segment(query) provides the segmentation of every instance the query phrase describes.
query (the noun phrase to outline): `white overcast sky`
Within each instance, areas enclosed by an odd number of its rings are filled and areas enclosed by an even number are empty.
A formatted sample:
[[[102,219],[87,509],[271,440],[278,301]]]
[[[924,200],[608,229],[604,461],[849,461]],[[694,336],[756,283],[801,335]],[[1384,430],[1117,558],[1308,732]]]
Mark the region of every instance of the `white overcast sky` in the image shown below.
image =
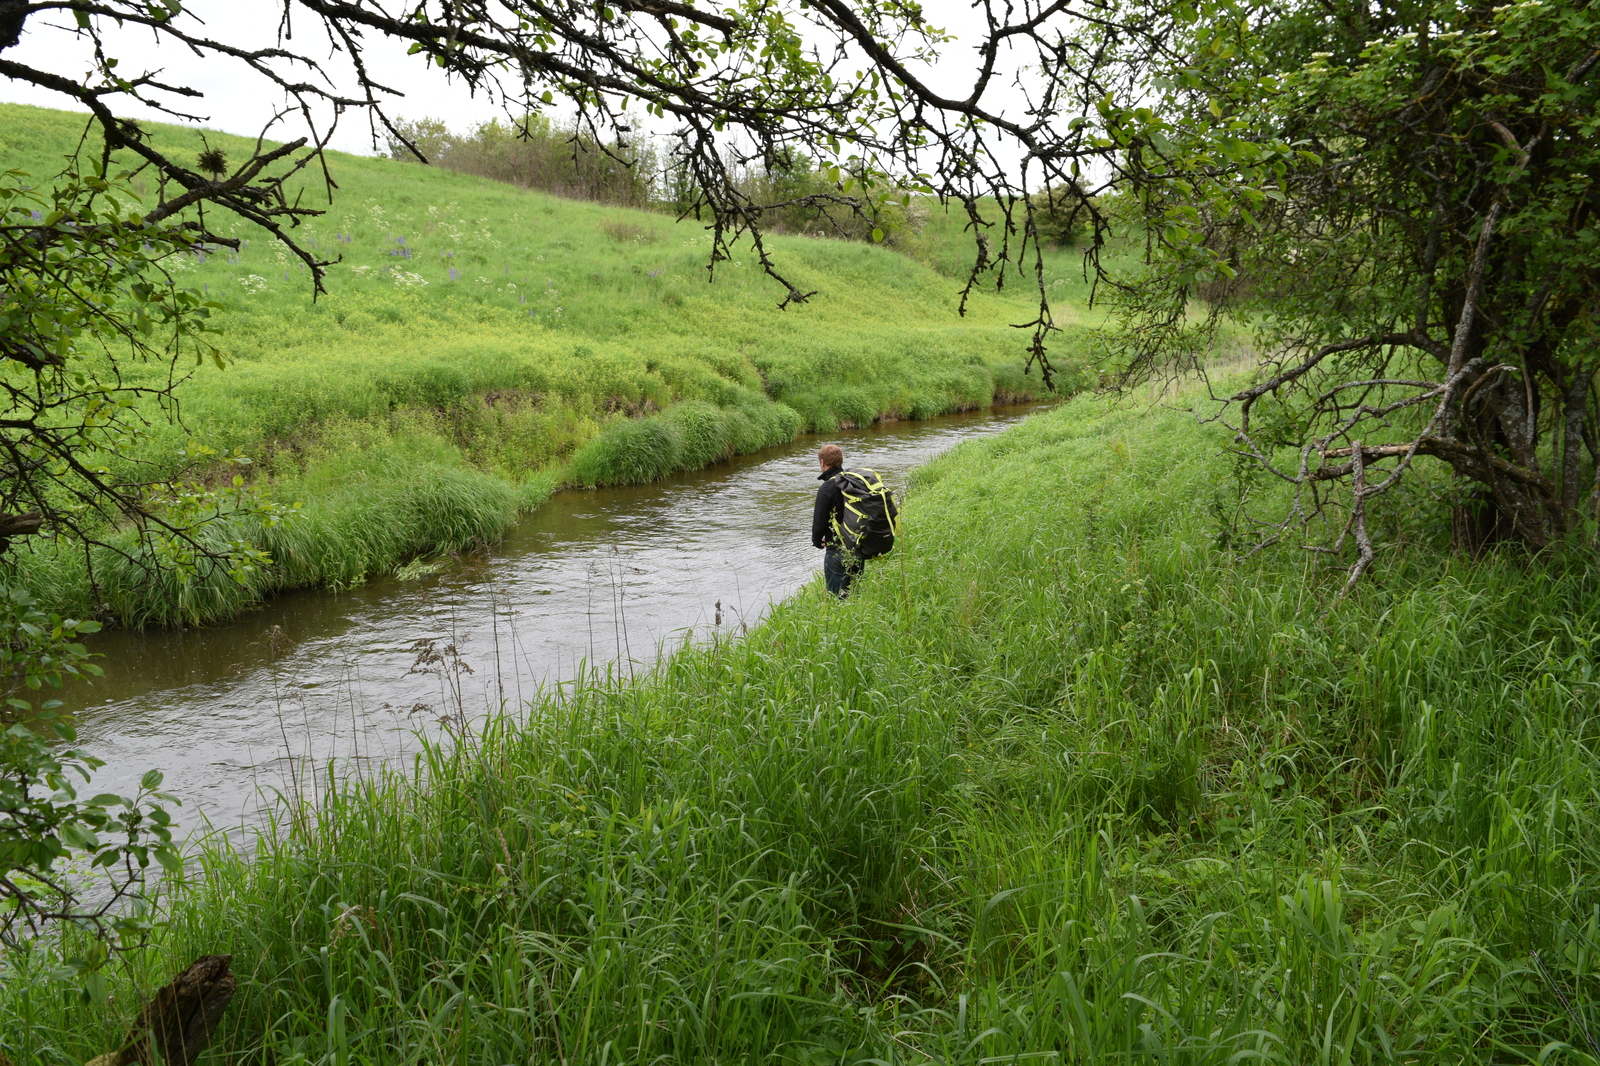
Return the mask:
[[[108,53],[119,59],[119,71],[165,70],[164,80],[194,87],[204,94],[203,101],[168,97],[175,108],[201,116],[205,127],[242,135],[256,135],[284,104],[284,94],[242,64],[218,58],[203,60],[169,42],[159,47],[150,32],[130,29],[108,31]],[[442,71],[405,52],[405,45],[379,37],[369,38],[364,57],[375,78],[403,93],[388,107],[392,115],[404,118],[440,117],[454,127],[466,127],[500,114],[493,104],[481,96],[474,98],[460,82],[447,79]],[[81,81],[92,68],[91,52],[84,41],[60,27],[71,22],[70,16],[35,16],[28,22],[21,42],[6,53],[8,59]],[[188,0],[184,7],[205,21],[205,34],[234,45],[257,47],[275,41],[282,6],[261,0]],[[343,55],[331,55],[326,37],[309,18],[294,26],[296,37],[288,46],[327,62],[327,69],[339,89],[356,96]],[[61,109],[82,109],[62,94],[0,77],[0,100]],[[346,114],[330,147],[357,153],[373,152],[372,136],[364,115]],[[118,114],[169,121],[173,118],[121,98],[111,104]],[[302,134],[304,124],[290,121],[275,131],[275,140]]]
[[[256,135],[284,103],[283,94],[241,64],[216,58],[201,61],[185,49],[168,44],[159,47],[149,31],[130,29],[108,31],[108,54],[119,58],[121,73],[163,70],[167,81],[192,86],[204,94],[203,100],[172,99],[173,105],[201,117],[200,125],[240,135]],[[374,77],[403,94],[385,104],[392,118],[437,117],[459,130],[502,114],[497,105],[417,57],[405,55],[405,45],[376,36],[367,37],[364,57]],[[79,81],[84,81],[92,66],[87,44],[63,27],[72,23],[68,15],[33,16],[20,43],[5,54],[7,58]],[[275,41],[282,5],[273,0],[186,0],[185,9],[206,22],[206,35],[240,46],[257,47]],[[958,42],[946,47],[942,66],[947,74],[967,70],[979,39],[973,13],[966,0],[931,0],[924,6],[932,22],[958,34]],[[342,54],[331,56],[327,40],[310,17],[296,22],[290,48],[324,61],[338,88],[353,96],[353,84]],[[0,77],[0,101],[76,110],[75,102],[60,94]],[[346,114],[329,147],[364,154],[375,150],[365,114]],[[113,102],[114,110],[127,117],[175,120],[124,99]],[[303,124],[291,119],[273,130],[273,139],[288,139],[303,133]]]

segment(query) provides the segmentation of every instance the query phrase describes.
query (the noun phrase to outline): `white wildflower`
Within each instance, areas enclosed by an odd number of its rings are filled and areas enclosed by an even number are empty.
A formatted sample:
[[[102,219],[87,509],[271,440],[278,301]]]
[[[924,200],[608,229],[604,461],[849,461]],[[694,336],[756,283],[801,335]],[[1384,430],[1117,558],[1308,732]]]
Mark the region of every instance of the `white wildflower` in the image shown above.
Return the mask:
[[[392,278],[395,284],[406,287],[426,286],[428,282],[418,273],[396,270],[392,274]]]
[[[238,279],[240,286],[247,292],[253,294],[264,291],[267,286],[266,278],[252,274]]]

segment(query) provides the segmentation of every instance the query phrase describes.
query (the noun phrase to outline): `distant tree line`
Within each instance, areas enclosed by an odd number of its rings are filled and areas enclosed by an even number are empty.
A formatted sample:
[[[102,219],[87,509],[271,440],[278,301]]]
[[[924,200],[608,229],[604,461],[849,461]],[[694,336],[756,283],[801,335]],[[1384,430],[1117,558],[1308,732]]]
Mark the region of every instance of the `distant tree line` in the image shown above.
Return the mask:
[[[619,139],[606,143],[577,129],[560,129],[545,116],[534,112],[515,122],[496,120],[481,123],[465,133],[453,132],[442,119],[428,118],[397,122],[387,139],[390,155],[397,160],[415,161],[561,196],[629,207],[651,207],[660,165],[654,145],[646,141],[631,143]]]
[[[537,112],[513,123],[497,119],[478,124],[466,132],[453,132],[441,118],[398,121],[388,139],[389,154],[396,160],[419,162],[564,197],[627,207],[691,214],[702,195],[690,165],[648,139],[603,141],[580,128],[559,126]],[[893,244],[897,236],[919,232],[927,217],[927,205],[909,196],[873,197],[861,176],[826,167],[805,153],[792,151],[749,160],[729,151],[725,162],[734,182],[750,203],[760,205],[761,224],[766,231]],[[1048,187],[1032,197],[1038,237],[1046,244],[1064,247],[1077,245],[1089,228],[1089,200],[1076,185]]]

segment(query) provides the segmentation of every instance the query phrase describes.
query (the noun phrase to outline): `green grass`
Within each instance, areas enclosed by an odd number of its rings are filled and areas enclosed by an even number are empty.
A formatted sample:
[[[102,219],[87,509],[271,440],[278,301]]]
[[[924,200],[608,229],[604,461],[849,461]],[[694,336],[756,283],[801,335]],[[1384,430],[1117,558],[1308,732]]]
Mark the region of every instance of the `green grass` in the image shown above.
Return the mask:
[[[436,456],[430,477],[466,488],[468,468],[507,483],[515,494],[529,478],[565,480],[571,462],[579,484],[640,479],[770,444],[803,429],[825,432],[882,418],[919,417],[1045,395],[1037,377],[1020,373],[1025,336],[1009,324],[1033,318],[1025,294],[980,292],[961,318],[953,280],[891,249],[832,240],[777,236],[770,245],[781,269],[803,290],[819,292],[809,303],[778,312],[779,291],[744,249],[707,278],[708,236],[700,223],[553,197],[421,165],[334,153],[329,163],[340,190],[326,213],[298,230],[307,245],[331,259],[327,295],[313,301],[305,271],[259,231],[223,220],[220,229],[247,242],[242,251],[174,262],[179,278],[219,302],[226,370],[201,365],[179,389],[183,426],[156,421],[136,450],[141,476],[179,469],[190,441],[252,457],[257,478],[283,501],[322,505],[380,498],[377,483],[413,476],[417,453]],[[123,591],[104,589],[104,603],[126,622],[194,623],[223,617],[261,591],[308,579],[316,568],[291,567],[246,585],[243,598],[189,593],[163,578],[140,582],[126,566],[102,555],[93,570],[120,573]],[[81,115],[0,104],[0,168],[20,167],[41,178],[57,171],[82,131]],[[85,567],[63,548],[42,544],[21,556],[22,576],[64,610],[96,612]],[[1082,388],[1092,325],[1069,253],[1058,271],[1064,391]],[[343,582],[405,562],[385,549],[357,574],[343,545],[329,542],[332,581]],[[202,147],[195,130],[153,125],[150,132],[181,161]],[[131,366],[126,380],[141,385],[164,379],[163,367]],[[208,132],[212,144],[242,159],[246,141]],[[625,425],[688,404],[666,422]],[[700,435],[708,404],[723,424]],[[451,506],[477,510],[477,489]],[[457,542],[444,539],[416,550],[447,550]],[[319,186],[309,185],[307,201],[327,202]]]
[[[1319,574],[1290,548],[1241,563],[1218,548],[1229,469],[1218,433],[1179,411],[1136,412],[1082,399],[989,440],[963,445],[916,476],[897,553],[871,566],[846,605],[811,586],[744,639],[682,650],[637,684],[589,683],[533,705],[524,725],[498,720],[452,754],[431,749],[413,775],[349,782],[247,857],[213,850],[197,883],[170,900],[171,925],[136,966],[146,988],[200,952],[231,951],[242,982],[213,1061],[339,1063],[708,1062],[1595,1063],[1600,926],[1593,653],[1600,631],[1600,573],[1582,562],[1497,556],[1469,565],[1429,539],[1429,515],[1397,518],[1381,535],[1385,569],[1328,612],[1340,573]],[[113,1006],[88,1010],[32,977],[48,961],[20,959],[0,990],[0,1034],[18,1066],[78,1062],[110,1046],[135,1001],[124,984]]]

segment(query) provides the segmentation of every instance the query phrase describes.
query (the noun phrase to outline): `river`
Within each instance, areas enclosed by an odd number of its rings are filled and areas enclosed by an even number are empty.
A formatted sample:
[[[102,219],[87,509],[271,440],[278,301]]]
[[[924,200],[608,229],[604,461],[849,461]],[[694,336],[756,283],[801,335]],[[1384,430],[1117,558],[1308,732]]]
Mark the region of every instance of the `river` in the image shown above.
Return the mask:
[[[128,793],[150,767],[165,771],[165,788],[183,798],[182,825],[261,826],[276,794],[314,788],[330,762],[352,769],[403,762],[446,714],[475,716],[594,667],[631,673],[646,670],[660,650],[714,630],[738,630],[810,580],[821,559],[808,540],[820,437],[813,437],[643,486],[561,492],[515,526],[500,544],[407,580],[379,577],[353,590],[282,595],[230,625],[188,631],[108,632],[92,640],[107,675],[94,681],[79,714],[81,748],[106,760],[93,789]],[[881,425],[836,434],[849,465],[876,469],[898,490],[910,469],[963,440],[996,433],[1037,409],[1029,406]]]

